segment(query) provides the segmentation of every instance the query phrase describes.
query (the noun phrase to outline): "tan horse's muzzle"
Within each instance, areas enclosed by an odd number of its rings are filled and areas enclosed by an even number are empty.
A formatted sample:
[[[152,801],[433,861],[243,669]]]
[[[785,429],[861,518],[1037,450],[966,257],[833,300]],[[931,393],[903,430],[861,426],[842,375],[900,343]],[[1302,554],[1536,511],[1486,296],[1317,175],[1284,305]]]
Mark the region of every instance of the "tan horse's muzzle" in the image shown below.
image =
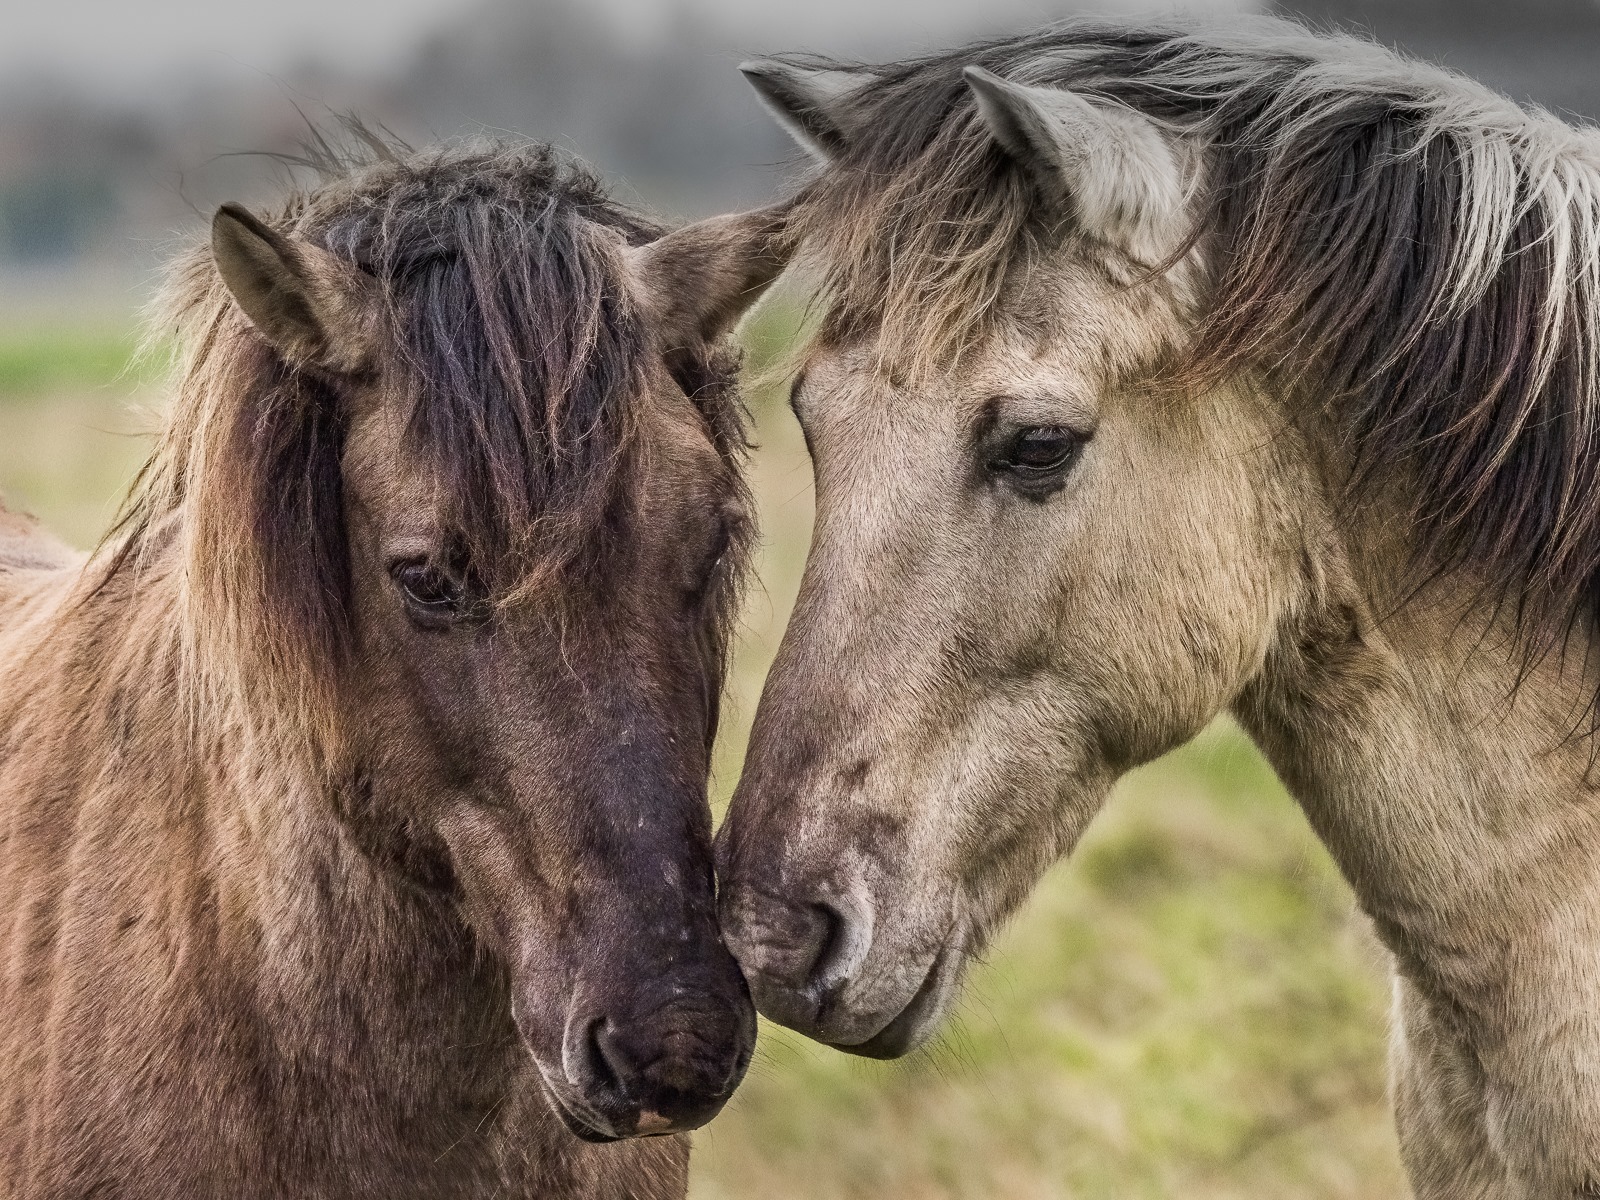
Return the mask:
[[[757,1009],[769,1019],[836,1048],[866,1057],[895,1058],[922,1044],[938,1024],[958,984],[968,940],[962,922],[948,923],[941,938],[919,937],[909,929],[881,929],[873,904],[858,880],[843,886],[824,880],[778,893],[760,884],[744,882],[730,863],[721,891],[719,908],[725,937],[746,975]]]

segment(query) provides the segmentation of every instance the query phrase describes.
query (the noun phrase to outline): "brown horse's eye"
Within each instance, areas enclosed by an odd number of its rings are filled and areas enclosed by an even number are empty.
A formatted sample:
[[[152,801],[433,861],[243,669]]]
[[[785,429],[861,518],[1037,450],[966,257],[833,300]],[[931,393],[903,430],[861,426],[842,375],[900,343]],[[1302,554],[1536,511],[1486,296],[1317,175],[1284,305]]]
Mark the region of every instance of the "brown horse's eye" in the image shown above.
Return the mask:
[[[461,614],[464,606],[464,587],[458,578],[427,561],[406,561],[391,567],[391,575],[414,616],[428,623],[436,623],[453,619]]]
[[[711,591],[732,545],[733,531],[728,519],[724,518],[719,523],[686,597],[690,607],[698,606]]]

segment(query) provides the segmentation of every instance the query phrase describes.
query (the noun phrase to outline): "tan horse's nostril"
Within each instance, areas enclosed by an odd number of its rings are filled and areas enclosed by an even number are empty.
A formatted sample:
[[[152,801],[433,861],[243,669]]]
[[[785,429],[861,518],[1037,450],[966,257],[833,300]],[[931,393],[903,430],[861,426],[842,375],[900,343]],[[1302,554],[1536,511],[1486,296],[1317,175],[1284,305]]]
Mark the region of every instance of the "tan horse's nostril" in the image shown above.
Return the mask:
[[[852,889],[825,900],[813,902],[811,909],[820,916],[823,928],[822,939],[810,969],[808,986],[819,1002],[845,984],[858,973],[871,948],[874,926],[871,910]]]

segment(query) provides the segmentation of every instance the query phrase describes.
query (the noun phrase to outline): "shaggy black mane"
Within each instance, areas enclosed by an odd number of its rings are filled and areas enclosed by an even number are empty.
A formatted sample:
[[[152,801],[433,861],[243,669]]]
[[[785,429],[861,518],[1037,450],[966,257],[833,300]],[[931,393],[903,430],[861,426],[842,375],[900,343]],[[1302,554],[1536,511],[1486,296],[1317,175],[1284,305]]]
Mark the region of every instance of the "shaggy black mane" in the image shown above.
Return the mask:
[[[492,606],[539,589],[556,616],[600,582],[594,572],[638,535],[645,467],[639,421],[663,370],[672,369],[703,413],[715,443],[731,463],[745,446],[734,375],[738,360],[711,346],[669,368],[626,277],[625,250],[660,237],[663,228],[609,199],[595,174],[543,145],[490,143],[415,152],[351,123],[351,150],[318,138],[293,163],[318,177],[265,220],[279,231],[319,245],[378,281],[382,380],[406,417],[404,439],[433,486],[450,547]],[[199,678],[210,672],[252,692],[270,688],[311,727],[336,710],[338,679],[352,647],[351,571],[342,480],[351,383],[287,361],[252,327],[223,285],[208,248],[198,247],[177,265],[159,338],[175,335],[180,357],[177,399],[164,431],[108,542],[96,591],[145,571],[180,571],[187,580],[183,641]]]
[[[632,408],[646,390],[647,333],[625,295],[617,246],[649,242],[663,231],[656,224],[612,202],[591,170],[562,159],[547,145],[385,155],[372,162],[323,161],[318,165],[338,181],[306,205],[297,223],[301,232],[375,276],[384,285],[394,354],[415,393],[408,436],[438,472],[454,527],[475,570],[503,585],[579,552],[615,500],[632,425]]]

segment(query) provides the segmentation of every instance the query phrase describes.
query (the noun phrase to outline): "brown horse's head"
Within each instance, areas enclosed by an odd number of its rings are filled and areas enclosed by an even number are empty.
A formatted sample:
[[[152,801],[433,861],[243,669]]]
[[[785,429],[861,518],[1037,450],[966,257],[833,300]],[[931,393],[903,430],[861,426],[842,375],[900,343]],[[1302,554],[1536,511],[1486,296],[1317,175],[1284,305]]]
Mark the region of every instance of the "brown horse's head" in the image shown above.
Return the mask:
[[[536,149],[389,156],[310,195],[282,218],[264,222],[231,205],[215,217],[211,258],[191,268],[189,319],[199,327],[185,389],[193,408],[174,425],[167,477],[148,489],[178,511],[195,654],[207,687],[229,691],[258,739],[304,755],[336,804],[352,847],[402,887],[432,893],[504,967],[508,1012],[569,1128],[591,1140],[686,1130],[710,1118],[741,1079],[754,1041],[754,1019],[743,981],[716,928],[705,780],[747,517],[735,461],[743,443],[729,368],[714,343],[777,268],[763,250],[771,219],[712,221],[668,235],[609,202],[589,175]],[[159,506],[139,515],[156,540]]]

